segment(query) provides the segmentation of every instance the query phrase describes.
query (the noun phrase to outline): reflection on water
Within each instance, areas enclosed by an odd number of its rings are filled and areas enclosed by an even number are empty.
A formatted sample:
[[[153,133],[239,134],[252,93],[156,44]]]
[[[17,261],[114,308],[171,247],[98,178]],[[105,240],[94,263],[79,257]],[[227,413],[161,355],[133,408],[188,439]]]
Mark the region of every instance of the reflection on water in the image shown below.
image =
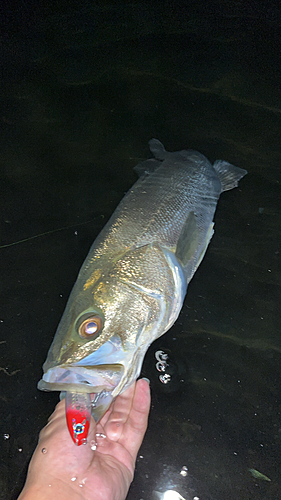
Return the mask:
[[[1,228],[0,259],[2,283],[0,320],[1,336],[1,358],[2,446],[0,468],[0,498],[15,499],[23,484],[27,466],[38,436],[57,400],[57,394],[39,393],[36,388],[45,356],[78,271],[91,243],[135,179],[132,168],[140,159],[148,157],[147,140],[156,136],[171,150],[191,148],[201,151],[212,160],[223,158],[249,171],[236,189],[221,196],[215,219],[215,234],[204,259],[189,287],[186,301],[178,321],[170,331],[151,346],[145,359],[142,374],[151,380],[152,400],[149,428],[138,458],[135,478],[127,500],[152,498],[171,490],[186,499],[214,500],[275,499],[281,496],[279,466],[281,453],[280,390],[280,253],[281,249],[280,164],[280,97],[276,51],[280,22],[280,9],[274,6],[214,3],[207,9],[202,4],[170,7],[136,3],[100,7],[85,6],[39,10],[6,13],[6,28],[1,35],[1,59],[4,66],[1,97]],[[160,382],[154,353],[163,350],[170,358],[171,380],[167,385]]]
[[[167,490],[163,493],[160,493],[156,491],[154,493],[154,498],[161,500],[185,500],[177,491],[173,490]],[[199,497],[193,497],[193,500],[197,498]]]

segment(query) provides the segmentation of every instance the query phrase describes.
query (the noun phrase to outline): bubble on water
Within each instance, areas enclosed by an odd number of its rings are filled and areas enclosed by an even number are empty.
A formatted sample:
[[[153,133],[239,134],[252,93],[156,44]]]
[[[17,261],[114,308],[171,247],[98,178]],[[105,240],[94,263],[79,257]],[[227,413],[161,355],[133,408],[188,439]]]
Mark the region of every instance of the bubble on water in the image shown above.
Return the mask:
[[[7,433],[3,434],[3,436],[4,440],[8,440],[10,437],[11,436]]]
[[[165,372],[166,370],[166,366],[168,365],[160,362],[157,362],[156,365],[156,369],[160,372]]]
[[[42,448],[41,452],[44,454],[48,453],[47,452],[47,449],[46,448]]]
[[[180,472],[180,474],[184,477],[186,477],[188,474],[188,468],[185,466],[183,466]]]
[[[75,477],[71,478],[71,481],[76,481],[76,479],[78,478]]]
[[[162,373],[159,377],[160,382],[164,383],[162,384],[167,384],[169,383],[171,379],[171,375],[167,373],[163,374],[162,376]]]

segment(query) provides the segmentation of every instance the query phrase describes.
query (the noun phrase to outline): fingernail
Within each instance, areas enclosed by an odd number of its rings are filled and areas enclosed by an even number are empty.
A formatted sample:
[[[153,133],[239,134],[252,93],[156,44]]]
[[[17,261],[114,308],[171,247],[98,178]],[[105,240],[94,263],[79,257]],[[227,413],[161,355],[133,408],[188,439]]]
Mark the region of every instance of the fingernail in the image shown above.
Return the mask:
[[[150,380],[148,378],[144,377],[141,379],[147,381],[150,386]]]

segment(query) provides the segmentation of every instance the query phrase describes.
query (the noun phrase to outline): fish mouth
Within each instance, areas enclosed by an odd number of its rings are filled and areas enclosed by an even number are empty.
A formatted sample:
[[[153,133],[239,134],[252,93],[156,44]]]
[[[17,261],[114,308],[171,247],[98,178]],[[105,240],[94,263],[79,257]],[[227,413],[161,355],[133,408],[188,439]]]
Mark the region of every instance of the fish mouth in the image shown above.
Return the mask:
[[[61,395],[66,392],[87,393],[91,394],[91,414],[97,423],[101,419],[114,399],[113,391],[121,381],[125,371],[124,366],[120,364],[98,365],[94,367],[83,366],[74,364],[72,365],[63,365],[49,369],[44,375],[38,384],[38,389],[46,391],[61,391]]]
[[[124,376],[132,358],[132,353],[131,349],[124,349],[119,335],[115,335],[98,349],[77,362],[57,364],[51,363],[48,358],[44,366],[44,374],[38,385],[38,389],[46,391],[62,391],[92,393],[111,392],[118,386]]]
[[[53,391],[87,393],[91,394],[91,413],[96,422],[100,420],[116,396],[130,385],[140,372],[146,346],[139,348],[129,343],[123,346],[119,336],[115,335],[97,350],[89,354],[82,359],[69,363],[56,364],[52,357],[52,352],[47,358],[46,362],[43,367],[44,371],[44,375],[38,384],[38,389],[45,391]]]
[[[111,392],[120,382],[125,370],[124,365],[115,363],[117,364],[111,364],[97,365],[93,367],[77,365],[78,364],[68,365],[62,365],[49,369],[38,383],[38,389],[45,391],[65,391],[74,392],[95,393],[99,393],[103,391]]]

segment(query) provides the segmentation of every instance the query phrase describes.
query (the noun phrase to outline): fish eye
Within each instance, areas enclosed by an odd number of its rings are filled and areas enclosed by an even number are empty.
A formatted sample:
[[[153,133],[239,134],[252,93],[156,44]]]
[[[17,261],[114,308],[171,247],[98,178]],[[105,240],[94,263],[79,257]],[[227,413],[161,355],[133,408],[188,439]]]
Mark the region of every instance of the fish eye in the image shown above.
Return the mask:
[[[88,339],[93,339],[97,337],[99,333],[102,328],[102,321],[101,317],[97,316],[93,316],[93,317],[88,318],[81,323],[78,329],[78,332],[81,338]]]

